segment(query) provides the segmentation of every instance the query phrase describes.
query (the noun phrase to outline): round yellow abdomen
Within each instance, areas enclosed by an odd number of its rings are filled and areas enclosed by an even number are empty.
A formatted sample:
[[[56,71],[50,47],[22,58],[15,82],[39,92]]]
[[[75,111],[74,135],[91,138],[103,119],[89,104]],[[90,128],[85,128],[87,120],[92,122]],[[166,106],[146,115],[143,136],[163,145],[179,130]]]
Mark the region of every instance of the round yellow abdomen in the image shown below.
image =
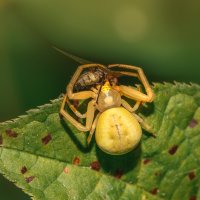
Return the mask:
[[[140,141],[142,134],[142,130],[140,125],[135,117],[128,111],[124,108],[122,107],[118,107],[116,108],[112,108],[105,111],[101,114],[99,118],[97,123],[95,136],[97,144],[101,149],[107,153],[115,155],[125,154],[135,148],[136,146]]]

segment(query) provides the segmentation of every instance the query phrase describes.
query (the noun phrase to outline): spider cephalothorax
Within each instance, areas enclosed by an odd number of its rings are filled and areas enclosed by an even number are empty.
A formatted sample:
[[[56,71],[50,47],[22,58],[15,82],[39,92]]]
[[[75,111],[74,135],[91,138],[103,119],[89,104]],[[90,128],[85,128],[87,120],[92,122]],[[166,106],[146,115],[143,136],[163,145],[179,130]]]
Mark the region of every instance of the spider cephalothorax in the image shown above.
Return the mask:
[[[78,68],[67,86],[67,90],[60,110],[60,114],[80,130],[85,132],[90,131],[87,141],[90,143],[93,134],[96,128],[95,138],[98,145],[101,149],[107,153],[117,155],[126,153],[134,149],[141,139],[142,132],[140,124],[143,126],[148,127],[141,118],[134,113],[142,102],[153,102],[154,94],[141,68],[133,66],[120,64],[115,64],[106,66],[99,64],[86,64],[78,67]],[[90,89],[76,92],[74,92],[74,87],[76,84],[83,76],[82,72],[89,68],[98,69],[103,72],[107,72],[109,70],[112,78],[108,78],[109,76],[102,77],[101,83],[95,85],[95,87],[91,87]],[[141,82],[145,88],[146,94],[141,92],[140,89],[131,87],[124,85],[116,84],[117,74],[133,77],[137,77]],[[86,113],[82,114],[72,105],[70,104],[69,100],[75,100],[91,99],[88,104]],[[80,118],[86,118],[86,124],[84,125],[72,117],[64,108],[66,103],[67,103],[76,116]],[[137,102],[132,106],[122,98],[124,96]],[[115,72],[110,69],[112,68],[126,69],[126,71],[119,71]],[[95,117],[95,111],[99,112]]]

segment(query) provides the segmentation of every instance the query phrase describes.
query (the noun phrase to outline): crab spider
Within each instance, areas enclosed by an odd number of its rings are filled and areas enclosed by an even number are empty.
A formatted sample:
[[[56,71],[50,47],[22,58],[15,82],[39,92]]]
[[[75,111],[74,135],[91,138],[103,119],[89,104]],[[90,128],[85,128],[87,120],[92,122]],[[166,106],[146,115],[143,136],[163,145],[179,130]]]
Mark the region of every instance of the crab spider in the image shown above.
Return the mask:
[[[85,64],[78,67],[71,80],[67,86],[66,91],[60,110],[60,114],[80,131],[86,132],[90,131],[87,140],[89,144],[96,129],[95,138],[98,146],[105,152],[109,154],[116,155],[124,154],[134,149],[140,141],[142,133],[141,125],[144,129],[149,129],[148,125],[144,123],[143,119],[136,115],[135,112],[142,102],[152,102],[154,98],[154,94],[142,69],[142,68],[134,66],[121,64],[113,64],[106,66],[99,64]],[[136,77],[140,80],[144,87],[146,94],[139,89],[124,85],[110,84],[109,78],[105,78],[101,85],[99,82],[95,87],[91,87],[90,90],[74,92],[74,87],[84,70],[87,70],[91,68],[98,68],[108,73],[113,71],[112,68],[120,69],[116,72],[124,76]],[[83,100],[85,99],[91,99],[88,104],[86,113],[82,114],[71,104],[69,100]],[[86,118],[85,126],[75,119],[64,109],[66,104],[67,104],[77,117],[82,118]],[[133,105],[130,105],[127,101],[122,98],[124,96],[137,102]],[[99,112],[95,117],[95,111]]]

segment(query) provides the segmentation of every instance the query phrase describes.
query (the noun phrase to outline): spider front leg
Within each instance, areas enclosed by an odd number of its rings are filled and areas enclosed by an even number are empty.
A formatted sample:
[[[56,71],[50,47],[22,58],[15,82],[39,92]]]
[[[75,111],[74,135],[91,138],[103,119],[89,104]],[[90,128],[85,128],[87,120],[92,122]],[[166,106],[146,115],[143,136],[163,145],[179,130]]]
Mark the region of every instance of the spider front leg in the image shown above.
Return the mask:
[[[138,75],[137,76],[144,86],[145,89],[147,94],[142,93],[127,86],[120,85],[120,89],[124,95],[128,97],[137,101],[148,102],[152,102],[154,98],[154,94],[145,75],[142,69],[142,68],[134,66],[129,65],[117,64],[110,64],[112,65],[108,65],[108,68],[118,67],[119,68],[123,68],[136,71]],[[135,76],[136,78],[136,74],[135,73],[127,72],[122,72],[126,75],[131,76]]]
[[[123,99],[122,99],[121,103],[122,101],[122,106],[124,106],[128,111],[132,113],[136,111],[139,107],[141,103],[141,101],[136,101],[135,105],[132,107],[128,102]],[[141,91],[141,87],[138,85],[137,84],[138,91]]]
[[[119,86],[119,87],[122,94],[123,95],[131,99],[142,102],[151,102],[153,101],[153,97],[152,95],[153,93],[149,95],[147,95],[135,89],[128,86],[122,85]]]
[[[95,105],[95,101],[93,100],[91,100],[88,104],[86,115],[86,122],[85,126],[79,122],[77,121],[64,109],[65,107],[67,96],[68,95],[65,95],[61,106],[60,113],[63,117],[76,127],[78,130],[86,132],[90,130],[93,122],[94,116],[95,111],[96,109],[94,105]]]
[[[82,118],[86,118],[86,113],[83,114],[78,111],[76,107],[72,104],[71,103],[65,94],[66,98],[66,103],[67,103],[69,107],[77,117]]]
[[[84,69],[98,67],[96,68],[101,68],[105,70],[107,70],[107,69],[104,65],[98,64],[87,64],[79,66],[75,73],[74,74],[71,80],[67,86],[67,95],[69,99],[78,99],[76,100],[83,99],[93,98],[97,95],[92,91],[83,91],[74,93],[73,88],[74,90],[74,86]]]
[[[82,118],[86,118],[86,113],[83,114],[79,112],[75,106],[71,103],[67,97],[66,98],[66,103],[67,103],[69,107],[77,117]],[[92,87],[91,90],[97,95],[98,95],[98,91],[100,90],[97,89]]]
[[[122,101],[122,107],[123,105],[125,109],[126,108],[130,113],[131,111],[131,113],[136,111],[139,107],[141,103],[141,101],[137,101],[133,107],[131,107],[129,103],[123,99],[122,99],[121,103]]]

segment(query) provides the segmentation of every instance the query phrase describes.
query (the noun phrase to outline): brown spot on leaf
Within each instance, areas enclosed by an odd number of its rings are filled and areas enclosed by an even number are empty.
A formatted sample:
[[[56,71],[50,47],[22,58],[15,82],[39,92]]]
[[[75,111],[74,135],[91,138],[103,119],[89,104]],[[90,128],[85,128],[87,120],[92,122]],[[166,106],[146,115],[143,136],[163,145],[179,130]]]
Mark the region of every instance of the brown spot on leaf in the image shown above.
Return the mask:
[[[151,160],[149,159],[145,159],[143,162],[144,165],[148,164]]]
[[[192,119],[189,123],[189,127],[192,128],[194,128],[198,123],[198,121],[194,119]]]
[[[191,200],[196,200],[196,196],[192,196],[188,199]]]
[[[70,168],[66,167],[65,166],[64,173],[68,174],[69,173],[69,169]]]
[[[75,157],[73,160],[73,164],[75,165],[79,165],[80,161],[80,158],[79,157]]]
[[[117,169],[114,175],[115,178],[120,179],[121,178],[123,174],[123,170],[119,169]]]
[[[26,166],[23,166],[21,169],[21,173],[24,174],[28,171],[27,170]]]
[[[154,174],[155,176],[159,176],[161,174],[159,172],[155,172]]]
[[[158,188],[155,188],[151,190],[150,193],[154,195],[156,195],[158,192]]]
[[[42,142],[45,146],[46,145],[52,140],[52,137],[50,133],[49,133],[44,137],[42,138]]]
[[[27,183],[28,183],[32,182],[35,177],[36,176],[29,176],[31,177],[26,177],[25,179]]]
[[[7,136],[16,138],[18,135],[16,132],[10,129],[7,129],[6,132]]]
[[[170,153],[168,154],[174,155],[176,152],[178,148],[178,145],[175,145],[171,147],[168,152]]]
[[[188,176],[190,180],[193,180],[196,176],[194,172],[193,171],[189,173]]]
[[[99,171],[101,166],[100,165],[99,161],[95,161],[90,164],[91,169],[98,171]]]
[[[3,138],[1,134],[0,136],[0,145],[4,144],[3,143]]]

